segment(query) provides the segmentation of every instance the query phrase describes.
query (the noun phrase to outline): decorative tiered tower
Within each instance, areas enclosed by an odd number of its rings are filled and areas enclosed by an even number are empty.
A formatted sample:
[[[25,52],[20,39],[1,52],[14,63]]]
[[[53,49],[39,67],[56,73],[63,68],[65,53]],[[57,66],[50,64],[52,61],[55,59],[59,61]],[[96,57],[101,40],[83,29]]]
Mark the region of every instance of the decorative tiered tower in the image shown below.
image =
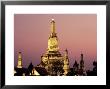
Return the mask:
[[[18,63],[17,68],[22,68],[22,59],[21,52],[19,52],[18,55]]]
[[[64,71],[63,69],[64,61],[63,57],[59,51],[58,43],[58,39],[55,27],[55,23],[54,19],[52,19],[51,24],[51,31],[48,41],[48,47],[46,53],[41,56],[41,62],[40,66],[45,67],[46,71],[47,69],[48,74],[53,76],[56,75],[62,75]]]
[[[81,52],[81,56],[80,65],[80,69],[83,70],[84,70],[84,65],[83,54]]]
[[[80,64],[79,75],[85,75],[84,72],[85,72],[84,69],[84,65],[83,54],[81,52],[81,57]]]
[[[64,67],[63,65],[64,73],[62,74],[66,75],[67,75],[67,74],[70,70],[69,65],[68,52],[67,48],[65,51],[64,60]]]

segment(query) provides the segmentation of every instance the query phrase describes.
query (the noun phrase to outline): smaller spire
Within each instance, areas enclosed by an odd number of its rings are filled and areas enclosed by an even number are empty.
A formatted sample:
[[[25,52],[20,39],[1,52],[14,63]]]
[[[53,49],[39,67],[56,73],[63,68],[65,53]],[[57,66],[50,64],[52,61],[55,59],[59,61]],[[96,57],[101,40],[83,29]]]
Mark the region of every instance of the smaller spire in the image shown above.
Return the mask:
[[[80,69],[82,69],[83,71],[84,67],[84,62],[83,57],[83,53],[81,53],[81,57],[80,64]]]
[[[68,50],[66,48],[64,58],[64,66],[63,67],[64,71],[64,75],[66,75],[70,70],[69,63],[68,54]]]
[[[22,59],[21,52],[19,52],[18,55],[18,63],[17,68],[22,68]]]
[[[68,65],[69,63],[68,52],[67,48],[65,51],[64,58],[65,59],[64,62],[65,60]]]
[[[73,67],[78,67],[79,65],[75,59],[75,61]]]

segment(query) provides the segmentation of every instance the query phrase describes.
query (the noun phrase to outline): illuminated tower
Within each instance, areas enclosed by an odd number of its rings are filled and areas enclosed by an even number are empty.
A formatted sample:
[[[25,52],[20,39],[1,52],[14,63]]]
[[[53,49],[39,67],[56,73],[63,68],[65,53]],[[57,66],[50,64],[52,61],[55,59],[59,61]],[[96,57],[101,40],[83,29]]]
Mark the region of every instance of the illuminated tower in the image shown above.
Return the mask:
[[[75,62],[73,66],[73,71],[76,72],[79,70],[79,65],[75,59]]]
[[[55,30],[55,23],[54,19],[52,19],[51,24],[51,33],[48,40],[48,51],[58,51],[59,49],[58,44],[58,40]]]
[[[22,59],[21,52],[19,52],[18,55],[18,63],[17,68],[22,68]]]
[[[64,66],[63,67],[64,71],[64,75],[66,75],[69,71],[70,70],[69,63],[68,54],[68,50],[66,48],[64,58]]]
[[[45,67],[45,68],[47,71],[49,75],[59,75],[63,74],[63,58],[60,52],[59,51],[58,42],[58,38],[56,32],[55,26],[55,22],[53,18],[50,23],[51,27],[51,31],[50,35],[48,39],[48,47],[46,53],[42,55],[41,59],[41,63],[40,66]]]

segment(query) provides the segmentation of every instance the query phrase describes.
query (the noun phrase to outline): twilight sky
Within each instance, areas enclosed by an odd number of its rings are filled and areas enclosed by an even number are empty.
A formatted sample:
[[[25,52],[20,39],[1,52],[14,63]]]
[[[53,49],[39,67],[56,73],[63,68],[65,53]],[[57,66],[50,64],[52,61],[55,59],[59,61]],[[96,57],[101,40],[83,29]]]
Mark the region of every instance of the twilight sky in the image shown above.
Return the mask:
[[[34,66],[35,66],[40,63],[41,59],[41,55],[46,52],[48,41],[48,40],[50,33],[50,23],[52,18],[55,20],[56,24],[56,31],[59,41],[59,45],[60,51],[62,54],[62,55],[64,54],[64,50],[67,48],[68,50],[70,65],[72,67],[75,60],[77,60],[79,63],[81,51],[84,55],[85,67],[87,69],[92,69],[92,62],[95,60],[97,60],[97,15],[95,14],[15,14],[14,19],[14,57],[15,67],[17,64],[18,52],[21,51],[22,53],[23,62],[23,66],[26,67],[32,62]]]

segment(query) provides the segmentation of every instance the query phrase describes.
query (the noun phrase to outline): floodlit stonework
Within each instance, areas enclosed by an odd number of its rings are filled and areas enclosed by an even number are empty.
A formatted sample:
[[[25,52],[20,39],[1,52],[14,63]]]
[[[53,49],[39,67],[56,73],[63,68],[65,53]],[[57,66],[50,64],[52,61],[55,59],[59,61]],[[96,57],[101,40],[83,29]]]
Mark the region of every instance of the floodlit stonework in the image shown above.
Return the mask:
[[[49,75],[63,75],[68,73],[69,69],[69,62],[68,55],[67,54],[63,56],[62,55],[59,50],[58,41],[57,33],[56,32],[55,23],[54,19],[52,19],[51,24],[51,31],[48,41],[48,47],[46,53],[42,55],[41,60],[41,64],[39,65],[41,65],[48,71]]]

